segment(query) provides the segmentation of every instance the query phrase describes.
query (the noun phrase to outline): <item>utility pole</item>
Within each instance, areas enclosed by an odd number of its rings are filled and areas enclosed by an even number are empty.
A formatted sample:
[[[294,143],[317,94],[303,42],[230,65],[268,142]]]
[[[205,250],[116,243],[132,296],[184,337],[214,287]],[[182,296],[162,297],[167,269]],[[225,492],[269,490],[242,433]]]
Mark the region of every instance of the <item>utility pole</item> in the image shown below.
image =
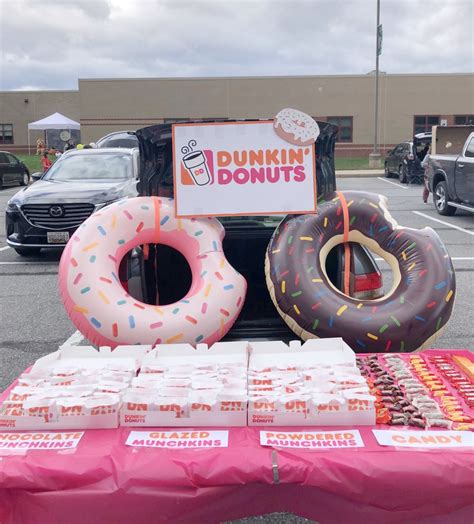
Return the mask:
[[[379,57],[382,51],[382,39],[383,35],[382,30],[382,26],[380,23],[380,0],[377,0],[377,11],[376,34],[376,58],[375,81],[375,97],[374,120],[374,145],[372,153],[369,156],[369,167],[381,167],[381,156],[379,151],[378,136],[378,109],[379,79]]]

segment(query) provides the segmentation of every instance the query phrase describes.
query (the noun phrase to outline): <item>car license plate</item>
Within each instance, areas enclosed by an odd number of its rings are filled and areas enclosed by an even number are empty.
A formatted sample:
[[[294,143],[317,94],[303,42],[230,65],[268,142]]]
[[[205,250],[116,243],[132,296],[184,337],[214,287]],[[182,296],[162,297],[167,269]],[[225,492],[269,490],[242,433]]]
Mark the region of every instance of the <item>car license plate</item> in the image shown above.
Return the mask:
[[[51,244],[66,244],[69,240],[69,233],[67,232],[47,232],[47,242]]]

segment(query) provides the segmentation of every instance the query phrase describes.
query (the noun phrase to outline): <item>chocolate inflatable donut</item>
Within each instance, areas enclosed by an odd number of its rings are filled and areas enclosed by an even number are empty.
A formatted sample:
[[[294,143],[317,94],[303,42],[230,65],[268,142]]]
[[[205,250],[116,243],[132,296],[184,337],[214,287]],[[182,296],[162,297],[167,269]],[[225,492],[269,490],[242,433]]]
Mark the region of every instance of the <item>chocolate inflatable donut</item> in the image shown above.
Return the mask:
[[[440,333],[450,317],[455,297],[455,276],[452,262],[438,235],[429,227],[420,230],[400,227],[387,210],[385,196],[356,191],[327,194],[319,203],[318,214],[286,217],[277,228],[268,246],[265,265],[267,285],[274,304],[289,327],[304,340],[311,338],[341,336],[357,352],[410,351],[429,346]],[[394,279],[393,287],[384,297],[374,300],[358,300],[339,291],[328,279],[325,266],[327,255],[333,247],[343,242],[355,242],[365,245],[387,261],[392,268]]]

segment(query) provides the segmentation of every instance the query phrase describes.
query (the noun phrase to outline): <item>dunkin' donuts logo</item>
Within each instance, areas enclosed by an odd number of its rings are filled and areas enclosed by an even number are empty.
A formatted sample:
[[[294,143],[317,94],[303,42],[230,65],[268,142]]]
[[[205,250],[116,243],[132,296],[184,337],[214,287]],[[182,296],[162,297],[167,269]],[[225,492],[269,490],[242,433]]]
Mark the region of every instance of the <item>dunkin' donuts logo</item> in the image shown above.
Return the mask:
[[[190,140],[187,146],[183,146],[180,151],[183,155],[181,165],[181,180],[183,185],[194,185],[203,186],[213,182],[213,165],[212,152],[208,150],[203,151],[194,149],[197,145],[196,140]]]
[[[188,145],[181,148],[182,155],[180,166],[181,184],[187,186],[192,185],[203,186],[215,184],[222,185],[236,184],[241,185],[286,182],[304,182],[310,174],[306,173],[305,159],[311,152],[309,147],[261,149],[227,150],[214,151],[209,149],[198,149],[196,140],[189,140]]]

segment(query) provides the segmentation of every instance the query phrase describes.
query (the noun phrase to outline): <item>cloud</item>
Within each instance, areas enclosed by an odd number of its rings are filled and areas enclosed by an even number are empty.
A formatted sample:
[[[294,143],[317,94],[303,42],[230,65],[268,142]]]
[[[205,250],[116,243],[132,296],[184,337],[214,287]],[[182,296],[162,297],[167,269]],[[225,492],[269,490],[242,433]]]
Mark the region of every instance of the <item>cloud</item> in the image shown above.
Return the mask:
[[[375,0],[223,0],[191,2],[180,0],[0,0],[0,89],[7,90],[30,86],[54,89],[77,89],[77,78],[130,77],[310,75],[327,74],[364,74],[373,69],[375,61]],[[470,0],[381,0],[381,15],[384,31],[383,53],[380,62],[381,69],[390,73],[454,72],[474,72],[474,44],[472,30],[474,3]]]

